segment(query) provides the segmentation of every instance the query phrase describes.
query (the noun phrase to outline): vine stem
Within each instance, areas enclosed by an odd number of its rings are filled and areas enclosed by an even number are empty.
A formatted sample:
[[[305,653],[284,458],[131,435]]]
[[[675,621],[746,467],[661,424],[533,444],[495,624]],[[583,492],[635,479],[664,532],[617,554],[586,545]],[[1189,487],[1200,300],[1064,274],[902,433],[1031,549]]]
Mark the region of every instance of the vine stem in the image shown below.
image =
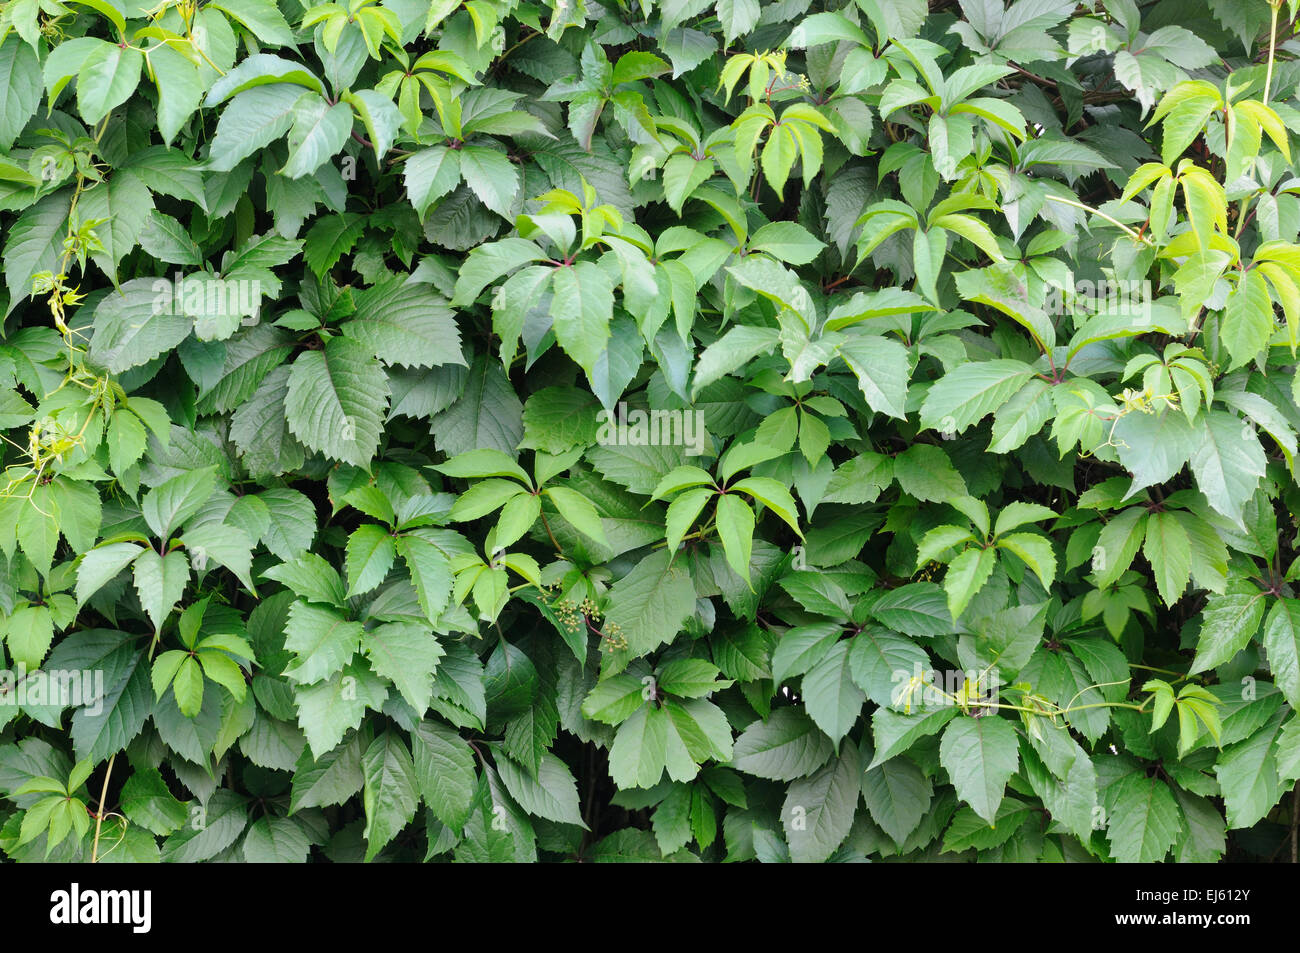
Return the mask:
[[[998,701],[986,702],[970,700],[964,704],[962,699],[933,685],[929,686],[945,699],[964,708],[968,707],[974,709],[1016,711],[1053,719],[1073,712],[1097,708],[1119,708],[1142,712],[1146,709],[1148,699],[1140,704],[1121,702],[1100,702],[1074,706],[1073,701],[1087,691],[1112,685],[1125,684],[1124,681],[1092,684],[1076,694],[1065,707],[1053,705],[1050,709],[1033,708]]]
[[[109,760],[102,785],[96,818],[95,831],[92,847],[91,863],[97,863],[102,823],[105,812],[105,807],[108,787],[115,761],[116,753]]]
[[[1298,861],[1298,835],[1300,827],[1300,782],[1294,789],[1293,796],[1292,817],[1290,830],[1291,852],[1291,862],[1295,865]]]
[[[544,512],[539,512],[546,532],[557,552],[560,556],[564,557],[564,551],[556,539],[546,518]]]
[[[1057,708],[1053,710],[1032,708],[1007,703],[997,702],[985,704],[972,702],[969,707],[993,710],[1002,710],[1022,712],[1052,718],[1080,711],[1096,708],[1120,708],[1141,712],[1145,710],[1145,704],[1101,702],[1063,708]]]
[[[681,541],[706,538],[712,530],[714,525],[711,521],[710,523],[698,531],[684,535]],[[651,547],[655,549],[667,547],[667,540],[655,544]]]
[[[1119,228],[1132,238],[1141,241],[1150,247],[1155,247],[1151,240],[1123,223],[1103,212],[1076,200],[1061,197],[1049,194],[1044,197],[1049,200],[1074,207],[1088,212]]]
[[[533,32],[519,40],[510,47],[498,58],[491,71],[494,75],[500,64],[507,58],[517,49],[534,38],[542,34],[539,32]]]
[[[1271,16],[1270,31],[1269,56],[1267,65],[1263,97],[1263,101],[1266,106],[1270,100],[1271,84],[1275,58],[1277,25],[1280,5],[1280,0],[1270,3]]]
[[[1128,667],[1156,673],[1178,676],[1176,681],[1192,678],[1188,673],[1184,673],[1173,670],[1138,664],[1130,662]]]
[[[102,821],[105,814],[105,807],[108,788],[116,758],[116,753],[110,757],[107,764],[104,779],[102,783],[98,809],[96,817],[95,832],[92,844],[92,852],[91,863],[97,863],[99,847],[101,836]],[[157,628],[154,633],[147,660],[152,660],[160,639],[161,629]]]

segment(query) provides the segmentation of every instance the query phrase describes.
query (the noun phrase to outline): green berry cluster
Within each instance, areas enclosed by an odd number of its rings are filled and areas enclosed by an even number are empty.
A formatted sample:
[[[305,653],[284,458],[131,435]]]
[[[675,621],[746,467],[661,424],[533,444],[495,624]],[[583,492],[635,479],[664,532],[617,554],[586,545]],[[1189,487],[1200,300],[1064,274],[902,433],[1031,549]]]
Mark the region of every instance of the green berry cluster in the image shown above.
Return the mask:
[[[596,631],[600,632],[605,650],[612,652],[629,646],[620,626],[616,623],[607,623],[602,630],[598,628],[604,613],[591,597],[585,597],[576,605],[568,598],[557,599],[549,604],[560,624],[573,633],[580,631],[588,624]],[[542,586],[543,590],[554,598],[559,592],[561,586],[557,583]]]

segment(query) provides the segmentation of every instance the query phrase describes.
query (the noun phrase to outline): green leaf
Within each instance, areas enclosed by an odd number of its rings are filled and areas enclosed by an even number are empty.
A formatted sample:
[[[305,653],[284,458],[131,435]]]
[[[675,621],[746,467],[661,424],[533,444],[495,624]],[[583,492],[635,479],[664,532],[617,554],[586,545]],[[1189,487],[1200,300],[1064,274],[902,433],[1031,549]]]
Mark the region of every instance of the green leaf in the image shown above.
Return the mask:
[[[915,830],[930,807],[933,792],[931,783],[916,764],[906,758],[894,757],[870,768],[863,774],[861,783],[863,798],[868,811],[875,823],[901,847],[911,833]]]
[[[602,545],[609,545],[598,512],[586,497],[569,488],[556,486],[546,488],[545,493],[565,520],[584,535]]]
[[[163,623],[182,596],[189,580],[190,570],[188,562],[183,555],[177,552],[171,552],[162,557],[152,550],[145,550],[133,563],[134,584],[141,602],[156,630],[161,629]]]
[[[315,758],[306,749],[300,758],[293,775],[291,802],[291,813],[306,808],[342,804],[362,789],[364,779],[361,764],[362,749],[359,736],[354,735],[349,741]],[[417,773],[419,761],[417,753],[416,757]]]
[[[1191,423],[1184,414],[1170,409],[1158,414],[1128,413],[1115,423],[1113,437],[1121,461],[1133,474],[1133,481],[1129,488],[1129,496],[1146,487],[1167,482],[1178,474],[1196,449],[1199,439],[1198,428]]]
[[[797,863],[818,863],[826,861],[849,834],[859,796],[862,770],[857,748],[851,744],[843,746],[840,756],[809,777],[799,779],[790,784],[781,811],[782,821],[789,846],[791,860]]]
[[[207,162],[208,168],[218,172],[230,172],[244,159],[274,142],[289,131],[296,118],[295,107],[302,94],[302,88],[285,82],[254,87],[239,93],[226,106],[218,122]]]
[[[452,573],[448,555],[436,543],[417,534],[413,533],[396,538],[396,547],[410,573],[420,606],[428,620],[432,622],[438,618],[449,603],[452,583]]]
[[[164,862],[191,863],[212,859],[233,845],[248,826],[249,818],[245,798],[227,789],[218,789],[205,806],[201,824],[189,823],[168,837],[161,848],[161,857]]]
[[[550,312],[557,341],[569,356],[591,376],[609,337],[609,326],[612,318],[613,288],[609,279],[600,268],[589,262],[578,262],[571,266],[556,269],[552,281],[552,302]]]
[[[165,543],[169,540],[173,532],[199,511],[214,492],[216,475],[213,468],[203,468],[182,473],[159,485],[145,495],[141,507],[141,513],[157,538]]]
[[[285,409],[290,431],[306,446],[336,460],[363,467],[368,466],[379,446],[389,394],[388,380],[380,364],[359,345],[346,338],[330,338],[322,350],[303,352],[291,367],[285,401]]]
[[[520,184],[519,174],[504,153],[489,148],[478,146],[466,146],[460,150],[459,169],[469,187],[484,205],[504,218],[512,218],[511,209]]]
[[[247,28],[264,44],[272,46],[294,46],[294,40],[290,27],[272,0],[213,0],[212,6],[226,14]]]
[[[1286,723],[1277,737],[1275,753],[1279,777],[1283,784],[1291,784],[1300,778],[1300,720],[1291,717]]]
[[[683,568],[672,565],[671,554],[664,549],[645,557],[610,589],[606,614],[606,630],[612,624],[620,630],[628,645],[627,651],[634,657],[646,654],[675,637],[695,609],[695,590],[690,576]]]
[[[1154,571],[1157,588],[1166,605],[1172,605],[1182,594],[1190,579],[1192,546],[1191,541],[1183,525],[1172,513],[1151,513],[1146,522],[1146,536],[1143,550]]]
[[[1175,845],[1175,859],[1180,862],[1219,862],[1227,848],[1223,817],[1209,800],[1174,787],[1174,793],[1183,816],[1184,830]]]
[[[1191,467],[1198,487],[1215,510],[1241,526],[1243,506],[1253,494],[1265,472],[1266,458],[1254,428],[1230,413],[1212,409],[1203,418],[1200,442],[1191,455]]]
[[[1020,361],[1006,360],[994,360],[965,364],[945,374],[927,393],[921,407],[921,422],[923,427],[936,429],[945,434],[961,433],[990,413],[994,413],[1016,394],[1033,373],[1032,368]]]
[[[210,86],[203,105],[212,109],[237,93],[252,87],[274,83],[292,83],[321,94],[325,93],[325,88],[316,75],[299,63],[272,54],[256,53],[243,59]]]
[[[346,562],[349,585],[348,596],[371,591],[384,580],[395,561],[397,552],[394,538],[386,529],[374,524],[364,524],[349,536],[346,551]]]
[[[0,151],[7,153],[30,119],[36,114],[42,95],[40,64],[32,47],[19,41],[18,36],[10,35],[0,45],[0,97]]]
[[[838,352],[856,376],[863,396],[872,410],[899,418],[904,418],[910,366],[908,351],[901,343],[882,337],[860,335],[839,344]]]
[[[960,713],[956,706],[949,706],[907,714],[882,706],[875,711],[872,721],[875,755],[868,769],[873,768],[906,751],[920,739],[935,734]]]
[[[419,217],[423,219],[429,207],[455,188],[461,179],[460,151],[438,145],[420,151],[407,158],[403,165],[404,184],[411,203]]]
[[[943,585],[948,597],[948,608],[954,619],[959,618],[992,575],[996,562],[995,549],[976,546],[965,550],[949,563]]]
[[[779,481],[766,477],[755,477],[751,476],[731,484],[728,488],[728,492],[739,492],[747,494],[768,508],[780,518],[802,539],[803,535],[798,525],[797,508],[790,493]],[[734,459],[730,458],[723,465],[725,474],[728,462],[735,463]]]
[[[793,222],[772,222],[757,229],[750,238],[750,246],[752,250],[766,252],[779,260],[789,264],[802,265],[812,261],[826,246],[802,226]]]
[[[72,194],[72,189],[63,189],[42,198],[28,209],[8,228],[3,255],[5,282],[10,300],[6,308],[6,315],[32,294],[32,277],[42,271],[58,271],[61,260]],[[148,280],[141,278],[139,286],[150,286]],[[155,354],[180,341],[162,346]],[[139,359],[140,364],[154,355]],[[128,364],[119,369],[134,365]]]
[[[959,797],[987,822],[994,823],[1007,783],[1016,770],[1019,762],[1017,734],[1009,722],[992,714],[979,718],[961,717],[949,724],[943,734],[940,745],[940,762],[948,773]]]
[[[1047,537],[1031,533],[1012,533],[1000,537],[997,542],[998,547],[1010,551],[1020,558],[1038,577],[1045,589],[1050,589],[1056,575],[1056,561],[1051,542]]]
[[[190,335],[194,322],[173,298],[171,282],[140,278],[124,282],[119,291],[110,293],[94,309],[94,333],[90,349],[90,358],[112,373],[120,373],[143,364],[176,347]],[[12,237],[6,252],[14,245]]]
[[[315,222],[304,239],[304,260],[318,277],[324,277],[340,261],[343,256],[352,250],[364,231],[365,220],[354,213],[335,216],[322,217]]]
[[[1109,797],[1114,799],[1106,830],[1112,853],[1117,861],[1131,863],[1151,863],[1163,860],[1182,829],[1181,813],[1169,786],[1157,778],[1147,778],[1139,774],[1129,774],[1117,781]]]
[[[1250,827],[1264,818],[1282,796],[1276,752],[1280,726],[1284,718],[1284,712],[1279,710],[1257,731],[1243,740],[1225,747],[1214,769],[1223,795],[1229,829]]]
[[[113,109],[125,102],[134,91],[138,83],[144,58],[139,50],[103,41],[83,62],[77,77],[77,109],[88,126],[95,126]]]
[[[609,751],[609,774],[620,788],[647,788],[657,784],[663,774],[667,757],[669,728],[667,714],[660,708],[641,706],[621,724]]]
[[[158,90],[158,119],[159,131],[165,144],[172,142],[184,125],[197,110],[205,94],[205,84],[198,67],[179,52],[159,43],[151,50],[149,59]]]
[[[479,448],[493,448],[513,456],[523,435],[522,405],[508,379],[499,366],[485,355],[473,359],[463,392],[457,401],[429,421],[440,448],[451,456]]]
[[[753,509],[736,495],[721,495],[717,497],[716,525],[728,562],[737,574],[748,581],[750,577],[749,568],[755,522]]]
[[[519,238],[507,238],[502,240],[479,245],[472,249],[459,270],[451,303],[454,308],[471,304],[488,285],[525,264],[547,258],[535,243]]]
[[[123,786],[119,801],[123,813],[131,823],[139,825],[154,834],[165,836],[181,828],[188,819],[187,803],[179,800],[174,796],[156,767],[138,766]]]
[[[375,739],[366,749],[362,759],[364,781],[363,802],[366,822],[363,834],[367,844],[365,858],[368,862],[413,819],[419,799],[413,762],[405,743],[395,732],[386,731]]]
[[[236,526],[219,524],[214,522],[197,525],[187,529],[181,540],[185,547],[196,570],[203,571],[211,560],[229,569],[250,591],[254,591],[251,575],[253,542],[243,530]]]
[[[388,694],[381,682],[368,672],[353,666],[337,672],[325,680],[295,689],[294,700],[298,713],[298,723],[307,739],[312,755],[318,758],[338,745],[348,731],[359,726],[367,708],[379,710]]]
[[[486,718],[487,708],[484,683],[484,669],[480,660],[460,643],[451,642],[446,646],[447,654],[440,662],[434,681],[435,698],[446,700],[456,705],[472,718],[465,725],[481,728]],[[445,708],[439,708],[440,712],[450,718]]]
[[[194,657],[186,657],[181,660],[172,683],[177,708],[186,718],[195,718],[201,710],[203,695],[203,674],[198,663]]]
[[[573,387],[547,387],[531,395],[524,409],[525,438],[520,447],[530,447],[554,454],[562,454],[576,447],[585,447],[595,442],[598,436],[598,416],[599,402],[593,395]]]
[[[295,105],[293,124],[288,136],[289,158],[280,173],[294,179],[309,175],[340,152],[349,138],[353,124],[353,115],[350,107],[345,103],[328,104],[322,97],[308,93],[303,95]]]
[[[947,454],[941,448],[928,444],[915,444],[894,458],[893,474],[903,491],[922,501],[938,502],[957,497],[969,495],[965,482],[953,466]]]
[[[378,626],[363,635],[362,644],[376,674],[388,678],[417,713],[423,715],[429,707],[433,696],[433,682],[438,663],[444,654],[443,648],[424,624],[409,622],[389,622]]]
[[[153,709],[147,653],[122,638],[121,633],[104,630],[89,630],[71,635],[57,646],[47,662],[47,668],[72,667],[104,670],[103,695],[92,692],[93,698],[73,713],[70,734],[76,756],[100,762],[126,747],[142,730]],[[61,651],[77,653],[71,658],[56,658]]]
[[[413,759],[417,785],[421,796],[438,819],[454,830],[461,830],[469,816],[476,783],[474,756],[470,748],[456,733],[445,726],[426,719],[414,727],[411,733]]]
[[[1243,273],[1237,288],[1227,299],[1219,335],[1232,358],[1227,370],[1234,369],[1254,360],[1259,353],[1266,349],[1275,324],[1273,314],[1274,310],[1263,275],[1257,270],[1250,270]]]
[[[799,707],[786,707],[773,711],[769,719],[755,721],[735,740],[731,765],[747,774],[778,781],[790,781],[810,775],[825,764],[835,751],[832,742]]]
[[[91,255],[98,266],[116,282],[118,264],[137,244],[153,207],[153,197],[143,181],[131,172],[122,172],[83,193],[78,204],[78,213],[83,220],[96,219],[103,221],[95,230],[103,249]]]
[[[40,667],[53,641],[54,633],[54,624],[48,607],[41,605],[28,605],[15,609],[4,624],[4,638],[12,660],[30,672]]]
[[[505,756],[496,760],[496,767],[506,788],[521,807],[529,814],[562,824],[573,824],[588,830],[582,818],[576,781],[563,761],[548,752],[542,758],[535,777]]]
[[[873,625],[865,627],[851,640],[848,660],[854,682],[879,706],[889,706],[895,703],[896,695],[901,694],[901,686],[914,676],[923,676],[929,669],[929,660],[926,652],[908,638]]]
[[[1196,654],[1188,674],[1195,674],[1216,668],[1230,660],[1247,645],[1258,630],[1265,613],[1264,595],[1260,592],[1232,592],[1225,594],[1210,594],[1203,613]]]
[[[659,689],[668,694],[684,698],[703,697],[729,686],[729,681],[716,679],[721,671],[711,663],[698,659],[682,659],[666,663],[659,671]]]
[[[144,551],[144,547],[135,543],[123,542],[104,545],[85,553],[78,562],[76,596],[79,605],[84,605],[88,599],[114,578]]]
[[[1262,641],[1275,682],[1293,708],[1300,706],[1300,599],[1283,597],[1274,601],[1264,621]]]
[[[361,643],[363,628],[360,623],[346,619],[335,610],[304,602],[295,602],[290,606],[285,632],[284,647],[298,655],[295,664],[285,672],[300,684],[311,684],[336,674],[351,660]]]
[[[849,658],[849,642],[839,642],[804,676],[802,691],[806,710],[816,724],[837,744],[856,723],[867,695],[854,681]]]
[[[307,862],[311,847],[309,836],[296,821],[283,817],[262,817],[251,825],[245,835],[242,845],[244,859],[250,863],[302,863]]]
[[[347,594],[339,574],[329,562],[319,555],[304,552],[295,559],[267,569],[263,573],[266,577],[283,583],[297,595],[307,601],[342,607],[346,604]]]

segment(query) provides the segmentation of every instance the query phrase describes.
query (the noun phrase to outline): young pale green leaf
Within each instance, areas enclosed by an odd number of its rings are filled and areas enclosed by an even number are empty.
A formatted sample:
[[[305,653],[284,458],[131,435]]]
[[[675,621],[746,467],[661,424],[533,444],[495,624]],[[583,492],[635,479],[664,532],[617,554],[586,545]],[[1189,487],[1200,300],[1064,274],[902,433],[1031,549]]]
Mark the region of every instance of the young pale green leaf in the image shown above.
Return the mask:
[[[748,582],[750,578],[749,570],[755,522],[753,509],[738,496],[724,494],[718,496],[715,517],[717,531],[729,564],[736,573]]]
[[[948,609],[954,619],[959,618],[973,599],[988,581],[992,574],[997,561],[994,549],[976,546],[964,550],[949,563],[943,584],[947,597]]]
[[[576,491],[566,487],[554,486],[547,488],[544,492],[559,512],[561,516],[586,537],[602,545],[609,545],[598,511],[588,499]]]
[[[396,547],[394,538],[387,530],[374,524],[364,524],[349,536],[346,548],[346,566],[349,585],[348,592],[349,596],[371,591],[384,580],[396,559]]]

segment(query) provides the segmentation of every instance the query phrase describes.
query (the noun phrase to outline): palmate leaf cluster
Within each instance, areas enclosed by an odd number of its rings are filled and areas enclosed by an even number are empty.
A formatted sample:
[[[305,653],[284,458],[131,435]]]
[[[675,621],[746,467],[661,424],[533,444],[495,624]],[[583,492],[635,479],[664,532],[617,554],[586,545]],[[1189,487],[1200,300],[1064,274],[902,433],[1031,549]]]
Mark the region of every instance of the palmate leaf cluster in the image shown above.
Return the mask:
[[[0,220],[4,323],[0,349],[0,628],[9,676],[0,687],[0,851],[13,860],[364,861],[1272,860],[1295,835],[1293,789],[1300,777],[1300,613],[1295,453],[1300,422],[1300,119],[1295,0],[834,0],[347,0],[311,5],[301,0],[6,0],[0,4]]]

